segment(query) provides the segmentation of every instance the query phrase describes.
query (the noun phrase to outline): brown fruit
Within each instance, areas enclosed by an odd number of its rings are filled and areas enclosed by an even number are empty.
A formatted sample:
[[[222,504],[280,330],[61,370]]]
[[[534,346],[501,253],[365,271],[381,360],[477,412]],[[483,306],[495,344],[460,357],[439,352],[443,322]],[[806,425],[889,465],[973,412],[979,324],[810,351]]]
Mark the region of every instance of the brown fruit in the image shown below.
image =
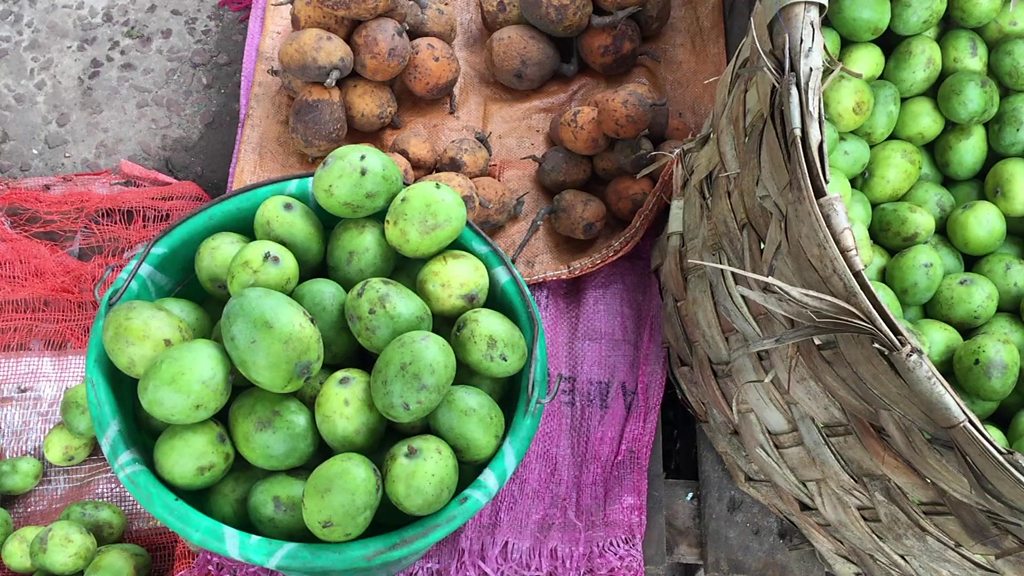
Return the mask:
[[[400,154],[393,152],[388,152],[387,155],[392,158],[401,171],[403,178],[403,184],[408,185],[414,183],[416,179],[414,173],[413,168],[409,160]]]
[[[653,191],[655,186],[654,180],[648,177],[636,178],[628,175],[616,178],[609,183],[605,190],[604,195],[608,209],[618,218],[624,222],[630,223],[645,203]]]
[[[577,154],[558,145],[549,149],[539,158],[533,158],[538,161],[537,176],[538,180],[543,188],[553,193],[557,193],[570,188],[583,188],[591,177],[593,170],[593,165],[590,157]]]
[[[543,85],[555,75],[560,65],[560,58],[558,50],[552,39],[532,26],[526,25],[511,25],[499,29],[489,37],[485,45],[485,65],[497,81],[507,87],[517,90],[533,90]]]
[[[456,191],[463,199],[467,209],[467,215],[471,220],[478,210],[478,199],[476,186],[468,176],[457,172],[437,172],[420,178],[421,181],[431,181],[440,182],[447,185]]]
[[[619,162],[621,168],[625,174],[630,174],[635,175],[651,164],[656,159],[650,155],[655,150],[652,142],[646,137],[629,140],[618,140],[613,144],[612,149]]]
[[[594,7],[606,12],[615,12],[636,6],[641,6],[644,2],[644,0],[593,0]]]
[[[557,146],[562,146],[559,131],[560,127],[561,113],[552,115],[547,134],[552,145]]]
[[[391,18],[379,17],[360,24],[352,33],[351,42],[354,59],[354,68],[357,73],[367,79],[381,82],[388,81],[398,76],[407,65],[411,52],[410,42],[403,26]]]
[[[334,86],[337,81],[349,75],[353,68],[353,51],[345,41],[337,35],[318,28],[306,28],[289,33],[279,47],[278,58],[282,70],[305,82],[322,83],[329,87]]]
[[[593,157],[593,171],[601,180],[610,181],[619,176],[626,174],[625,170],[622,167],[621,159],[612,146]]]
[[[639,25],[642,37],[646,39],[655,36],[661,32],[670,19],[672,12],[672,4],[673,0],[645,0],[642,4],[642,8],[640,12],[636,13],[631,16]]]
[[[636,22],[627,18],[618,25],[598,27],[592,26],[588,27],[578,38],[579,57],[592,69],[603,75],[618,75],[630,71],[635,65],[639,55],[639,51],[642,41],[639,28]]]
[[[664,141],[656,147],[656,151],[666,153],[674,153],[684,145],[684,142],[681,140],[677,140],[673,139]]]
[[[584,191],[573,189],[569,189],[561,192],[553,198],[550,216],[550,221],[555,231],[562,236],[583,240],[593,239],[599,236],[605,225],[607,217],[607,209],[604,203],[597,197]]]
[[[353,76],[345,79],[340,86],[342,93],[346,111],[346,115],[349,128],[364,132],[377,132],[391,123],[398,110],[398,106],[394,93],[388,84],[376,82]]]
[[[610,137],[620,139],[635,139],[648,128],[652,119],[652,104],[643,91],[634,89],[628,85],[618,87],[602,102],[599,111],[599,121],[601,130]]]
[[[600,108],[601,104],[611,95],[612,90],[603,90],[593,94],[586,100],[584,101],[583,105],[596,108]]]
[[[396,136],[389,147],[389,151],[397,153],[407,158],[419,177],[421,173],[429,173],[433,171],[437,163],[438,157],[438,152],[433,142],[422,128],[404,130]]]
[[[581,34],[588,26],[593,12],[593,5],[592,0],[519,0],[523,16],[528,22],[541,31],[553,37],[568,38],[575,37]]]
[[[503,27],[519,24],[527,24],[526,20],[523,16],[520,5],[520,0],[479,0],[482,18],[485,28],[492,33]]]
[[[517,198],[509,188],[499,181],[490,177],[480,177],[472,180],[477,192],[478,206],[473,222],[484,231],[496,230],[521,214],[523,203],[522,198]]]
[[[402,83],[416,96],[425,100],[439,99],[451,94],[461,73],[460,63],[451,45],[440,38],[424,37],[412,40],[410,60],[402,73]]]
[[[297,149],[313,159],[323,157],[343,144],[347,131],[346,114],[341,92],[338,88],[328,88],[318,84],[309,84],[303,88],[292,104],[289,115],[289,133]]]
[[[421,0],[417,2],[412,2],[413,9],[409,13],[407,23],[409,37],[414,38],[428,37],[439,38],[449,44],[454,43],[457,33],[457,27],[456,8],[447,0]]]
[[[383,14],[393,9],[395,4],[394,0],[318,0],[324,7],[346,18],[363,21],[370,20]]]
[[[598,117],[598,108],[582,106],[571,108],[561,116],[559,128],[559,137],[564,147],[578,154],[592,156],[606,149],[610,144],[610,139],[602,130]]]
[[[437,164],[437,170],[442,171],[459,172],[471,178],[483,177],[488,174],[490,162],[490,154],[487,148],[478,140],[471,138],[459,138],[447,144],[441,152]]]
[[[291,6],[291,24],[294,31],[309,28],[319,28],[332,33],[343,39],[347,39],[358,22],[348,18],[328,8],[320,0],[293,0]]]
[[[282,89],[291,97],[297,97],[302,88],[311,83],[309,83],[301,80],[292,75],[282,71],[280,71],[277,76],[280,80]]]
[[[418,6],[410,0],[395,0],[393,8],[379,16],[390,18],[401,24],[405,24],[413,12],[418,10]]]

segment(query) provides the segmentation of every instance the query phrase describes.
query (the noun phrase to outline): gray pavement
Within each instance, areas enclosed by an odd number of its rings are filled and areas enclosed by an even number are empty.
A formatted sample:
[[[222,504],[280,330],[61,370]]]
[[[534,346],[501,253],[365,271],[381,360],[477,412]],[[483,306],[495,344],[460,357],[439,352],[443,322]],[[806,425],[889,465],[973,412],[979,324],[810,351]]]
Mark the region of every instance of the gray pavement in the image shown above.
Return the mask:
[[[238,13],[217,6],[217,0],[0,0],[0,179],[91,171],[114,166],[123,158],[180,178],[194,181],[214,195],[224,192],[237,124],[240,72],[246,29]]]

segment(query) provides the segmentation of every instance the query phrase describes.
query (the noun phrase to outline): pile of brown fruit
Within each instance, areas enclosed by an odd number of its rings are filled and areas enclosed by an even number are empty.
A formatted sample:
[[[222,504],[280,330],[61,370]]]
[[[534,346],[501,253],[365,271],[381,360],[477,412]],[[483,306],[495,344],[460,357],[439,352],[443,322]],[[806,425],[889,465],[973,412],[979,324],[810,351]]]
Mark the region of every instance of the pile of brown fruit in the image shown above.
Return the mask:
[[[538,221],[547,216],[552,227],[559,235],[582,240],[596,239],[604,228],[609,214],[629,225],[655,188],[658,173],[647,169],[660,158],[657,152],[672,153],[680,147],[690,131],[677,114],[670,110],[664,98],[648,85],[635,82],[600,92],[581,105],[575,106],[552,118],[548,137],[554,145],[538,158],[537,180],[543,189],[555,195],[551,207],[538,216]]]
[[[349,129],[372,134],[397,122],[398,102],[396,91],[404,91],[421,100],[440,100],[452,94],[461,72],[460,64],[452,46],[457,28],[454,7],[446,1],[374,0],[293,0],[291,4],[292,31],[282,42],[278,54],[280,68],[276,71],[286,92],[294,97],[289,116],[289,131],[296,149],[312,158],[321,158],[343,143]]]
[[[388,153],[401,169],[406,184],[422,181],[434,181],[446,184],[458,192],[465,202],[469,219],[485,232],[497,230],[522,213],[523,197],[515,195],[505,184],[490,176],[489,167],[491,162],[492,150],[486,134],[476,130],[473,137],[463,137],[452,140],[439,150],[424,129],[417,127],[401,130],[389,146]]]
[[[486,44],[485,62],[495,80],[507,87],[517,90],[531,90],[539,88],[556,75],[573,76],[579,69],[579,61],[600,74],[610,76],[622,74],[632,69],[644,53],[643,40],[657,35],[668,22],[672,8],[672,0],[479,0],[484,25],[492,33]],[[573,55],[568,62],[563,62],[559,44]]]

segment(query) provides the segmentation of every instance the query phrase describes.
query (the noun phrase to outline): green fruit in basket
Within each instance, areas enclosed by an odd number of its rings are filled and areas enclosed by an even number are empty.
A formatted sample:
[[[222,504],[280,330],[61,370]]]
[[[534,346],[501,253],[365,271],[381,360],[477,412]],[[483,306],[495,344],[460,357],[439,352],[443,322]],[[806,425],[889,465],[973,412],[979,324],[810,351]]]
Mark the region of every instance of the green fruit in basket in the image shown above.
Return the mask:
[[[310,459],[315,452],[319,439],[312,412],[299,400],[293,396],[273,393],[259,388],[252,388],[243,392],[232,402],[229,410],[228,425],[231,439],[239,454],[252,465],[270,471],[282,471],[300,466]]]
[[[1000,401],[1007,397],[1016,384],[1020,369],[1020,355],[1018,349],[1006,339],[993,334],[982,334],[968,339],[955,351],[953,365],[957,381],[965,392],[982,400],[991,401]]]
[[[945,236],[938,234],[934,234],[926,243],[933,247],[939,254],[943,263],[943,275],[965,271],[963,258],[961,254],[949,241]]]
[[[1005,434],[996,425],[989,423],[985,423],[984,426],[985,430],[989,435],[995,444],[1004,448],[1008,449],[1010,448],[1010,444]]]
[[[299,265],[294,255],[283,245],[267,240],[254,240],[239,250],[229,265],[227,278],[228,292],[235,297],[247,288],[260,287],[288,294],[293,290],[298,283],[300,274]]]
[[[899,116],[901,101],[899,92],[893,84],[885,80],[875,80],[869,83],[873,93],[874,103],[871,113],[865,122],[853,132],[862,137],[870,145],[879,144],[889,137],[895,126]]]
[[[877,79],[883,71],[885,63],[885,57],[880,47],[872,42],[849,43],[842,47],[839,58],[846,70],[854,73],[869,82]]]
[[[833,28],[845,39],[857,42],[864,42],[872,40],[882,35],[890,24],[891,15],[890,0],[832,0],[829,7],[828,19]]]
[[[203,498],[204,510],[210,517],[222,523],[240,530],[247,531],[251,530],[252,526],[249,520],[247,506],[248,496],[253,485],[258,481],[268,476],[270,472],[252,466],[239,458],[224,478],[206,490]]]
[[[85,571],[83,576],[145,576],[151,573],[152,566],[152,560],[149,553],[139,545],[127,543],[119,543],[99,547],[93,560]]]
[[[253,287],[244,290],[230,300],[225,308],[221,321],[224,346],[234,365],[245,378],[261,388],[278,393],[290,393],[298,390],[319,371],[323,363],[324,347],[323,340],[312,316],[293,299],[279,292],[265,288]]]
[[[923,146],[931,142],[941,134],[945,126],[946,120],[939,109],[937,102],[931,97],[922,95],[906,99],[901,104],[897,120],[892,132],[892,137],[909,142],[918,146]]]
[[[925,93],[935,82],[940,76],[942,60],[941,49],[936,41],[924,35],[919,35],[906,38],[899,42],[889,55],[885,68],[881,77],[893,83],[899,90],[901,97],[908,98]]]
[[[139,378],[161,352],[179,343],[191,340],[193,336],[187,324],[177,316],[159,307],[151,302],[136,300],[120,302],[111,308],[103,324],[102,335],[103,346],[110,360],[119,370],[134,378]]]
[[[394,422],[409,422],[426,416],[437,407],[447,392],[454,379],[456,364],[452,347],[444,338],[427,331],[411,331],[396,337],[380,354],[371,372],[370,387],[373,402],[384,417]]]
[[[15,496],[27,493],[37,486],[43,476],[43,465],[38,459],[31,456],[19,456],[0,460],[0,495]]]
[[[32,574],[36,569],[33,565],[30,550],[31,543],[38,534],[44,530],[46,526],[34,525],[26,525],[13,532],[4,542],[0,552],[0,559],[7,568],[13,572],[21,574]]]
[[[942,55],[942,76],[948,76],[957,72],[966,71],[981,73],[987,73],[988,69],[989,54],[988,47],[980,36],[974,31],[967,29],[954,29],[943,35],[939,42]]]
[[[1004,337],[1015,345],[1024,359],[1024,322],[1017,313],[998,312],[990,320],[980,327],[971,332],[971,337],[981,334],[991,334]]]
[[[928,344],[929,359],[941,373],[945,374],[951,371],[955,351],[963,344],[963,337],[955,328],[944,322],[928,318],[924,318],[913,322]]]
[[[354,368],[336,371],[326,379],[316,401],[314,412],[316,425],[320,435],[335,453],[348,452],[366,453],[374,448],[381,441],[387,425],[387,421],[374,404],[370,389],[370,375],[363,370]]]
[[[1014,414],[1006,431],[1006,435],[1011,444],[1017,444],[1017,442],[1024,438],[1024,411],[1019,411]]]
[[[452,335],[452,345],[458,360],[473,370],[483,375],[494,377],[510,377],[520,372],[526,364],[529,351],[526,340],[519,327],[507,317],[496,310],[482,308],[469,311],[459,317],[455,324]]]
[[[836,59],[838,59],[842,45],[842,40],[838,32],[833,28],[826,26],[822,26],[821,31],[823,39],[823,45],[827,53]]]
[[[486,266],[475,256],[462,250],[447,250],[429,259],[417,275],[417,293],[427,304],[433,314],[438,316],[457,317],[471,309],[482,307],[487,299],[490,281]]]
[[[908,202],[889,202],[875,207],[870,229],[872,240],[891,251],[899,251],[914,245],[926,242],[935,232],[935,219],[924,209]]]
[[[72,521],[86,528],[94,537],[99,546],[120,542],[126,527],[127,519],[122,509],[112,503],[96,500],[80,500],[70,504],[64,508],[59,517],[60,520]]]
[[[942,185],[927,181],[920,180],[899,200],[920,206],[930,213],[935,219],[937,229],[943,229],[949,215],[956,206],[956,202],[951,193]]]
[[[328,154],[314,172],[312,187],[314,199],[327,213],[343,218],[363,218],[385,210],[403,187],[402,172],[396,163],[383,152],[369,145],[353,144],[341,146]]]
[[[909,305],[903,307],[903,317],[905,321],[914,323],[926,317],[923,305]]]
[[[884,271],[891,257],[888,251],[877,244],[871,243],[871,249],[872,255],[869,259],[869,263],[865,265],[865,275],[870,280],[882,282],[884,278]]]
[[[897,296],[903,306],[910,305],[923,305],[933,296],[943,276],[943,263],[940,255],[933,247],[927,244],[919,244],[903,250],[893,256],[885,270],[885,282]]]
[[[1005,0],[949,0],[947,16],[955,23],[965,28],[978,28],[992,21],[999,13]]]
[[[833,171],[827,184],[827,194],[839,196],[843,200],[844,204],[848,202],[850,198],[852,189],[849,179],[839,171]]]
[[[920,34],[939,23],[946,10],[947,0],[891,0],[891,19],[889,27],[893,33],[903,36],[911,36]]]
[[[328,542],[345,542],[355,539],[364,533],[373,519],[383,495],[381,474],[375,465],[363,455],[349,452],[337,455],[325,461],[312,472],[307,480],[302,499],[302,514],[306,527],[319,539]]]
[[[1006,226],[1005,217],[996,205],[985,200],[979,200],[962,204],[954,209],[947,220],[946,230],[948,239],[958,250],[964,254],[975,256],[982,256],[990,253],[997,249],[1006,239]]]
[[[71,432],[79,436],[94,436],[95,434],[90,411],[88,406],[86,384],[82,382],[65,390],[60,405],[61,419]]]
[[[937,95],[937,103],[944,116],[950,121],[960,124],[981,124],[989,121],[997,112],[999,105],[999,94],[997,86],[984,72],[960,71],[949,76],[941,83]]]
[[[97,444],[95,436],[79,436],[72,433],[62,421],[51,428],[44,437],[43,446],[44,458],[52,465],[62,467],[73,466],[81,463],[87,459],[95,448]]]
[[[976,415],[980,419],[986,419],[996,412],[1000,403],[997,401],[987,401],[970,394],[959,387],[951,376],[947,376],[954,388],[957,393],[968,409]]]
[[[1024,37],[1024,6],[1019,2],[1003,2],[1002,8],[995,18],[980,28],[978,32],[989,46],[994,46],[1007,38],[1017,38]]]
[[[837,145],[839,141],[839,132],[831,122],[825,119],[824,124],[825,130],[824,132],[825,136],[826,150],[830,156]]]
[[[335,281],[325,278],[313,278],[298,285],[290,296],[312,316],[321,335],[324,349],[323,365],[342,366],[350,365],[357,361],[359,346],[349,327],[344,315],[344,306],[347,294],[343,287]]]
[[[845,73],[840,72],[831,77],[823,92],[823,104],[826,118],[831,121],[839,132],[850,132],[861,126],[868,118],[874,105],[874,95],[868,82]]]
[[[920,349],[921,353],[927,356],[930,354],[929,343],[921,331],[911,322],[904,317],[898,320],[910,338],[910,344]]]
[[[385,239],[384,224],[377,220],[364,218],[342,220],[333,229],[328,240],[326,261],[328,276],[348,291],[362,280],[375,277],[387,277],[392,274],[396,263],[397,254]]]
[[[97,543],[93,535],[82,526],[72,521],[58,520],[48,525],[32,539],[30,546],[30,557],[35,568],[56,575],[71,575],[83,570],[88,566],[96,555]]]
[[[345,303],[345,315],[351,331],[360,344],[369,351],[378,354],[396,337],[404,333],[416,330],[430,330],[432,326],[432,316],[428,306],[415,292],[388,278],[371,278],[357,284],[349,293]]]
[[[208,338],[212,331],[213,321],[209,313],[200,305],[187,299],[174,297],[167,297],[154,300],[154,304],[181,318],[190,328],[193,338]]]
[[[949,182],[947,188],[954,198],[956,206],[960,206],[968,202],[986,199],[984,192],[984,186],[982,180],[972,179],[963,181]]]
[[[1024,216],[1024,158],[1012,157],[1003,159],[995,163],[989,170],[984,181],[984,189],[986,198],[1000,209],[1004,216],[1015,217]]]
[[[160,355],[138,382],[138,394],[143,409],[149,414],[161,421],[170,424],[192,424],[211,418],[228,403],[232,387],[230,379],[231,362],[222,345],[208,339],[196,339],[170,348]]]
[[[850,220],[862,223],[865,227],[869,226],[872,218],[872,210],[870,202],[867,197],[860,190],[852,189],[850,199],[847,204],[848,213]]]
[[[922,166],[922,157],[918,147],[907,142],[898,140],[889,140],[874,146],[871,150],[869,163],[864,173],[863,180],[858,187],[874,205],[898,200],[919,180]]]
[[[416,259],[399,256],[394,269],[390,276],[391,279],[414,291],[416,290],[416,278],[420,270],[426,263],[425,259]]]
[[[1009,254],[1015,257],[1024,259],[1024,238],[1017,236],[1008,234],[1003,244],[995,250],[995,253]],[[1008,220],[1008,229],[1009,227],[1009,218]]]
[[[456,239],[465,227],[467,220],[466,206],[459,193],[447,185],[439,182],[421,181],[406,188],[397,196],[389,208],[384,221],[385,234],[388,242],[398,253],[409,258],[427,258],[440,252]]]
[[[990,279],[996,287],[999,293],[998,310],[1004,312],[1018,312],[1021,307],[1021,302],[1024,295],[1024,260],[1007,254],[993,253],[984,257],[975,264],[972,271]]]
[[[851,228],[855,241],[858,254],[862,264],[866,267],[872,264],[874,256],[874,252],[872,249],[873,243],[867,226],[859,221],[851,221]]]
[[[870,157],[870,147],[864,139],[853,133],[841,133],[836,145],[829,150],[829,164],[834,170],[840,172],[849,179],[856,177],[867,167]]]
[[[439,406],[428,417],[429,426],[433,433],[445,441],[451,448],[460,462],[473,463],[481,463],[487,461],[497,452],[505,433],[505,420],[501,408],[486,392],[471,386],[457,385],[451,387]]]
[[[945,178],[935,162],[934,157],[927,147],[918,147],[922,158],[922,170],[918,181],[932,182],[938,184],[943,184]]]
[[[871,284],[875,291],[879,299],[884,306],[895,318],[899,319],[903,317],[903,310],[898,298],[889,286],[879,281],[871,280]]]
[[[133,397],[135,419],[137,425],[141,430],[154,437],[157,436],[169,427],[169,424],[158,420],[144,410],[139,399],[137,393]]]
[[[944,175],[953,180],[966,180],[974,178],[983,168],[988,156],[988,146],[986,130],[983,125],[949,125],[935,141],[933,151],[935,160],[937,165]]]
[[[247,510],[249,518],[257,533],[263,536],[291,542],[299,542],[313,540],[312,535],[304,523],[302,511],[303,494],[310,472],[303,470],[293,470],[286,472],[277,472],[258,481],[252,486],[247,499]]]
[[[0,508],[0,546],[2,546],[5,540],[14,532],[13,521],[8,511],[4,508]]]
[[[198,281],[205,291],[218,299],[226,301],[230,296],[227,283],[228,269],[231,262],[240,249],[250,243],[252,239],[238,233],[227,231],[221,231],[213,234],[202,241],[198,247],[194,260],[194,267]]]
[[[433,435],[425,434],[399,441],[386,454],[382,471],[387,498],[401,511],[412,516],[425,516],[439,510],[449,502],[454,494],[458,481],[458,462],[450,446],[441,439]]]
[[[158,437],[154,446],[153,461],[156,474],[172,487],[183,490],[199,490],[208,488],[218,482],[228,473],[235,459],[235,449],[231,442],[228,432],[222,424],[214,419],[194,424],[180,425],[171,425]]]
[[[276,195],[268,198],[261,203],[254,216],[253,225],[255,239],[273,241],[287,248],[295,258],[298,264],[301,278],[308,278],[317,273],[324,256],[326,244],[326,234],[322,224],[313,210],[301,201],[285,195]]]
[[[987,125],[987,132],[989,144],[992,150],[1004,156],[1019,156],[1024,154],[1024,94],[1014,93],[1002,99],[996,114]]]
[[[978,327],[989,321],[997,311],[998,292],[994,284],[983,276],[969,272],[948,274],[943,278],[933,298],[925,305],[927,314],[931,318],[943,321],[962,331]]]

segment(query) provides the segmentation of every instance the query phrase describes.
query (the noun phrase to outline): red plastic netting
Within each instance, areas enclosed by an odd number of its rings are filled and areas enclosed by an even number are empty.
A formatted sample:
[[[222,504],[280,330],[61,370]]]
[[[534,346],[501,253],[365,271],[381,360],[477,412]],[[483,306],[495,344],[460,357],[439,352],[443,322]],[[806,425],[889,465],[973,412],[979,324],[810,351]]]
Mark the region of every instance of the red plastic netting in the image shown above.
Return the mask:
[[[210,198],[194,183],[181,182],[125,161],[114,171],[9,181],[0,179],[0,458],[29,454],[42,459],[42,438],[59,419],[59,403],[64,390],[81,381],[84,371],[84,351],[97,305],[92,290],[109,266],[113,272],[104,284],[108,284],[133,253],[168,225],[200,206]],[[154,557],[154,575],[172,574],[173,566],[188,564],[192,556],[177,536],[157,524],[121,486],[98,450],[82,465],[63,469],[47,465],[40,486],[26,495],[5,499],[2,505],[10,511],[17,527],[29,524],[45,524],[55,519],[65,505],[79,499],[102,499],[122,506],[130,519],[126,540],[145,546]],[[0,567],[0,576],[12,574]]]

